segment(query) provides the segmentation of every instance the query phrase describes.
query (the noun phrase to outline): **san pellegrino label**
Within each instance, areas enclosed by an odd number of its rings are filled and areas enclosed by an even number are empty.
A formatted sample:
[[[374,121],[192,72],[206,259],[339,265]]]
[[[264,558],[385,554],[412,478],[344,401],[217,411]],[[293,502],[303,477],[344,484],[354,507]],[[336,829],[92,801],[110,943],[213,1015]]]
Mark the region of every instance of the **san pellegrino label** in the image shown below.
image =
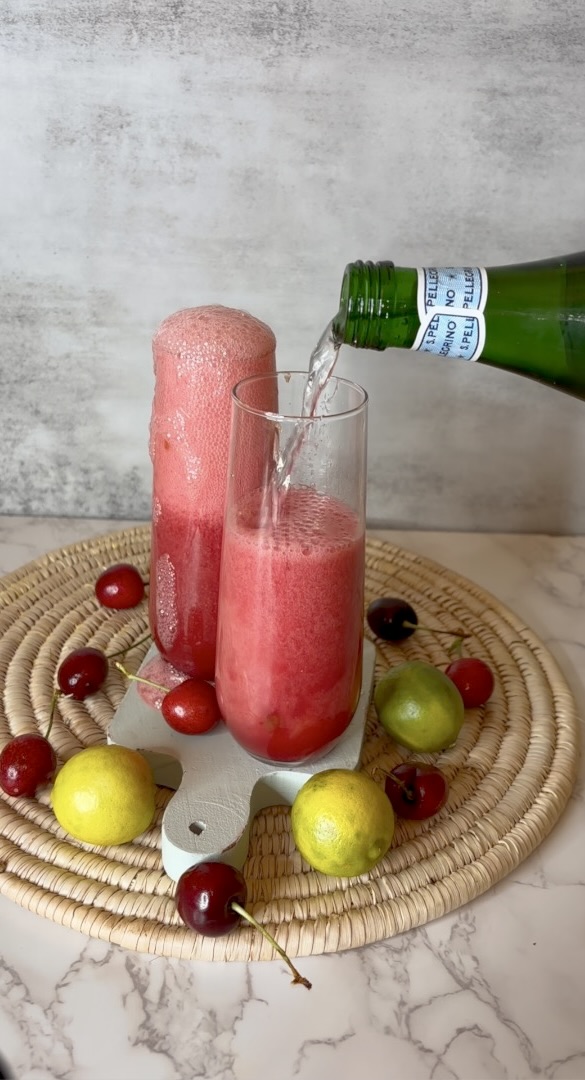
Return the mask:
[[[481,267],[443,267],[439,268],[417,268],[418,278],[417,301],[420,327],[411,349],[449,357],[460,357],[471,361],[480,358],[485,342],[485,319],[484,312],[488,290],[487,271]]]

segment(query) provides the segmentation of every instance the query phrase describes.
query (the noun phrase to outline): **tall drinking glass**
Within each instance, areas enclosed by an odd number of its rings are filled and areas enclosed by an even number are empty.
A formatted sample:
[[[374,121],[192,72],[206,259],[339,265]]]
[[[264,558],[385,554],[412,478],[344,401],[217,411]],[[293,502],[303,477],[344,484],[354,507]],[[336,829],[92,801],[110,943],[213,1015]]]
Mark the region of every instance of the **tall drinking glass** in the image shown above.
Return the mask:
[[[281,372],[244,378],[233,390],[228,484],[219,590],[216,687],[222,714],[233,736],[252,755],[271,762],[298,764],[327,751],[346,730],[355,711],[361,687],[364,604],[367,394],[360,386],[340,378],[330,377],[311,417],[301,416],[306,372]],[[266,411],[266,400],[273,403],[272,411]]]
[[[153,338],[155,385],[150,432],[150,449],[153,466],[152,530],[150,584],[150,627],[161,656],[186,676],[214,679],[219,575],[226,487],[232,388],[243,377],[275,370],[275,338],[270,328],[248,313],[215,304],[177,311],[162,322]]]

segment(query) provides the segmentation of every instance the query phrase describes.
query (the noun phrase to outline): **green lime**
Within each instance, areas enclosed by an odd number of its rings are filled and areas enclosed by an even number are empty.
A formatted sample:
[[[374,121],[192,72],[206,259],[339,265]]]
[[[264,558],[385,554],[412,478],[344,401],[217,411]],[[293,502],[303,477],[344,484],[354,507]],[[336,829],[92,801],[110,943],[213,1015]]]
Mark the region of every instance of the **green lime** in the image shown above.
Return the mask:
[[[403,663],[390,670],[377,684],[374,694],[374,704],[381,723],[388,734],[399,744],[414,752],[436,752],[451,746],[456,740],[464,721],[464,707],[461,695],[452,681],[441,671],[429,663],[417,660]]]
[[[389,849],[394,833],[394,815],[392,807],[384,791],[365,773],[341,769],[331,769],[317,773],[308,780],[299,791],[292,805],[291,816],[292,833],[298,850],[309,865],[324,874],[341,877],[353,877],[368,872]]]
[[[143,756],[135,750],[113,744],[90,747],[82,750],[66,762],[57,774],[51,794],[51,802],[56,817],[63,829],[77,839],[92,845],[116,845],[131,841],[149,827],[154,817],[156,789],[151,768]]]

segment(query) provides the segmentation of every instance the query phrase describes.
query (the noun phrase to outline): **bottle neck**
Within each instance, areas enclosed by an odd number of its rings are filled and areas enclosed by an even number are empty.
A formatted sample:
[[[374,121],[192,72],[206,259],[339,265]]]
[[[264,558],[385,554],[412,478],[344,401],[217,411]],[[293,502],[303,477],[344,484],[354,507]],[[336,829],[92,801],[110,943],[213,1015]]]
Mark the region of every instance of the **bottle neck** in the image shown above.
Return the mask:
[[[473,360],[526,375],[585,398],[585,252],[531,263],[493,267],[442,267],[421,269],[398,267],[391,262],[352,262],[345,268],[338,313],[332,321],[333,335],[339,345],[346,344],[362,349],[406,348],[438,356]]]
[[[392,346],[401,347],[411,347],[415,339],[418,326],[416,295],[417,291],[417,273],[415,269],[396,268],[392,261],[369,262],[355,261],[346,267],[342,282],[339,311],[333,320],[333,334],[338,342],[360,348],[382,350]]]

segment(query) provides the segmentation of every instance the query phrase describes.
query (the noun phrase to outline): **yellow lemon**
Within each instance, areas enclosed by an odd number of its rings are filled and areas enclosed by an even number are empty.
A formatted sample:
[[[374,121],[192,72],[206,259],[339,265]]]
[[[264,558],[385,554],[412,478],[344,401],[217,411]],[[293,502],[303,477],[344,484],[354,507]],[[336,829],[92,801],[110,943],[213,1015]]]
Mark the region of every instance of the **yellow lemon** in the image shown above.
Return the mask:
[[[365,773],[341,769],[332,769],[316,773],[304,784],[295,797],[291,812],[292,833],[298,850],[311,867],[327,875],[346,877],[358,876],[370,870],[389,849],[393,837],[395,823],[393,809],[383,790]]]
[[[455,742],[464,720],[464,707],[462,697],[454,683],[439,669],[424,661],[408,661],[393,668],[378,682],[374,694],[374,704],[381,723],[388,734],[400,745],[415,752],[436,752],[447,748]]]
[[[57,774],[51,794],[51,802],[56,817],[62,827],[75,838],[91,845],[115,845],[129,842],[147,829],[154,818],[156,789],[150,765],[139,752],[119,745],[100,745],[82,750],[66,762]]]

